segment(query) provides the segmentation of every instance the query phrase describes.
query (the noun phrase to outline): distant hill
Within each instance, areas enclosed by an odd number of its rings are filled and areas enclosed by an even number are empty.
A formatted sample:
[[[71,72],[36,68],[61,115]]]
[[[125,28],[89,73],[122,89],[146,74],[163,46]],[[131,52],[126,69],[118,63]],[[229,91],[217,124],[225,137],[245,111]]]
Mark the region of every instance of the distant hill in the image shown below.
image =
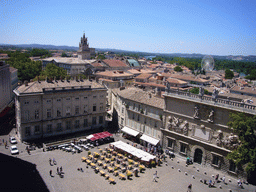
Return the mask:
[[[103,48],[96,48],[94,49],[98,52],[106,52],[108,51],[120,54],[136,54],[140,56],[153,56],[172,57],[177,57],[196,58],[202,58],[206,55],[198,53],[189,54],[187,53],[158,53],[146,52],[130,51],[117,49]],[[33,44],[22,44],[16,45],[4,44],[0,44],[0,49],[9,47],[12,48],[36,48],[54,50],[56,50],[77,51],[80,47],[70,46],[64,46],[66,45],[60,46],[51,45]],[[256,62],[256,55],[245,56],[241,55],[234,56],[234,55],[223,56],[215,55],[211,55],[216,59],[223,59],[241,61],[252,61]]]

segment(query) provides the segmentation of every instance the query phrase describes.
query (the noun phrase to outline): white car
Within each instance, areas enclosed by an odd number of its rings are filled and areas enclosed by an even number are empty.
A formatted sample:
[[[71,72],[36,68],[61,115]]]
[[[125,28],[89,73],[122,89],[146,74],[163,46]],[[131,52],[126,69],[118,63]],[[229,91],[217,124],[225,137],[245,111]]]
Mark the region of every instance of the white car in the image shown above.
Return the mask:
[[[16,138],[14,137],[10,137],[10,143],[12,144],[16,144],[17,142]]]
[[[19,152],[16,145],[14,145],[10,147],[11,153],[12,155],[17,154],[19,154]]]

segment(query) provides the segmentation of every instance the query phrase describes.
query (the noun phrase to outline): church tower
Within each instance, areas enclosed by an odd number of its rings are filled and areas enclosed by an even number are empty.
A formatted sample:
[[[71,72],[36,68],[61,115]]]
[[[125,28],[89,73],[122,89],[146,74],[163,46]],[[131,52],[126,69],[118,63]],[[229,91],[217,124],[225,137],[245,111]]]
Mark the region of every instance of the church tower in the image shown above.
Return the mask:
[[[89,47],[89,43],[87,41],[87,37],[86,39],[85,34],[83,34],[83,37],[82,35],[81,40],[79,44],[79,49],[77,53],[78,53],[78,58],[82,60],[88,59],[92,58],[90,57],[94,55],[90,53],[94,50],[96,49],[92,49],[92,51]]]

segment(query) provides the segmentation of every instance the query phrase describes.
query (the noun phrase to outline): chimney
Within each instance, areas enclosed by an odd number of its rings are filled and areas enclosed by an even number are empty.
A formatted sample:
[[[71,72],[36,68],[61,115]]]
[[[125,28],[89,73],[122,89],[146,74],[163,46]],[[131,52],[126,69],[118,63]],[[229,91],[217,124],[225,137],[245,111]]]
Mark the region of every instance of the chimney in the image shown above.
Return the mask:
[[[26,79],[24,82],[25,86],[28,86],[28,81]]]
[[[152,96],[150,92],[149,94],[149,98],[152,98]]]

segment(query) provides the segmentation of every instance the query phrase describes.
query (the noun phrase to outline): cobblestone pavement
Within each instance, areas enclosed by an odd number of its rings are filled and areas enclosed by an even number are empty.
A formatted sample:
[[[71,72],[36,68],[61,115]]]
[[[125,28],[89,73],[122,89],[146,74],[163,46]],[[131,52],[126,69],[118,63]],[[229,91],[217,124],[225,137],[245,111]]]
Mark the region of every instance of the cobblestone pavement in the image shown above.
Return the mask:
[[[150,169],[146,168],[145,173],[139,173],[139,177],[135,177],[133,176],[131,180],[120,180],[111,173],[108,174],[117,181],[115,185],[111,184],[103,177],[95,173],[91,167],[87,168],[85,163],[81,161],[81,157],[87,157],[87,151],[82,151],[84,152],[74,154],[58,150],[43,152],[43,149],[37,149],[31,152],[30,156],[25,150],[26,145],[20,142],[16,145],[21,153],[16,157],[37,165],[37,169],[45,183],[50,191],[55,192],[62,191],[60,192],[81,191],[119,191],[132,192],[136,191],[147,192],[159,191],[180,192],[187,191],[187,187],[191,182],[192,186],[192,191],[196,192],[199,191],[229,191],[230,188],[233,191],[255,191],[256,187],[251,185],[244,185],[244,190],[237,187],[237,178],[233,178],[209,167],[205,167],[196,164],[185,167],[185,157],[176,156],[173,160],[168,158],[166,162],[159,167]],[[221,177],[225,175],[226,177],[227,185],[222,182],[216,184],[217,188],[208,188],[208,186],[199,181],[206,178],[208,182],[212,175],[216,175],[218,172]],[[64,178],[60,178],[56,173],[58,167],[63,166]],[[10,155],[10,150],[5,148],[3,144],[0,147],[0,153]],[[49,163],[49,158],[55,158],[57,165],[51,166]],[[128,141],[118,135],[114,135],[115,141],[119,140]],[[157,181],[153,183],[153,175],[157,170],[158,176]],[[5,141],[10,136],[6,135],[7,136],[0,136],[1,142],[4,137]],[[49,176],[49,170],[52,170],[54,177]],[[98,151],[97,147],[90,150],[93,152]],[[78,171],[77,168],[83,168],[84,172]],[[107,144],[99,146],[103,148],[109,145]],[[218,188],[220,184],[223,188]],[[100,169],[103,169],[99,166]]]

